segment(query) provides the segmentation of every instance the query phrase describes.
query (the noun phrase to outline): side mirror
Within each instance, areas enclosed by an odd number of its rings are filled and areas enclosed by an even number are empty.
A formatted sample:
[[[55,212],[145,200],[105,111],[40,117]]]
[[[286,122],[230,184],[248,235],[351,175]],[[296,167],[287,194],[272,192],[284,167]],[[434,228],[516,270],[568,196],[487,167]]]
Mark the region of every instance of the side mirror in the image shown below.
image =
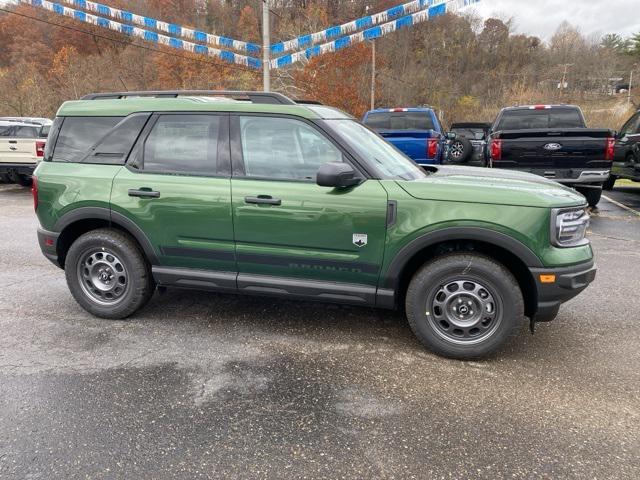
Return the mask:
[[[357,185],[362,181],[358,174],[349,164],[340,162],[331,162],[322,165],[319,169],[317,173],[316,181],[319,186],[338,188],[344,188]]]
[[[447,132],[446,137],[449,140],[455,140],[457,138],[457,134],[454,132]]]

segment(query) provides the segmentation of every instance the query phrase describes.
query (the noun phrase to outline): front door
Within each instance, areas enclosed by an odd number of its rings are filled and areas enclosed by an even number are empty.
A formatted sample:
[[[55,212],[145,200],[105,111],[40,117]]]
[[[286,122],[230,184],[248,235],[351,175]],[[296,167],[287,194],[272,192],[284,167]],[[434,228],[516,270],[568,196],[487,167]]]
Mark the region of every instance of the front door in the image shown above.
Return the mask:
[[[248,116],[231,116],[231,135],[234,175],[232,179],[232,199],[238,269],[238,286],[256,285],[256,292],[262,288],[289,293],[296,291],[297,281],[300,286],[316,285],[319,293],[325,288],[340,293],[341,285],[350,284],[343,292],[346,299],[354,285],[368,286],[375,290],[382,261],[386,230],[387,194],[378,180],[363,178],[361,185],[342,189],[319,187],[314,180],[320,165],[329,162],[353,162],[331,139],[314,124],[295,117]]]
[[[144,232],[152,244],[161,266],[229,272],[230,286],[235,287],[235,275],[236,271],[232,219],[229,168],[228,115],[202,114],[160,114],[152,118],[133,151],[128,166],[122,169],[114,179],[111,201],[113,213],[127,216]]]
[[[620,131],[616,141],[614,165],[612,170],[614,174],[621,175],[625,177],[632,177],[638,174],[634,172],[635,160],[633,149],[634,145],[640,142],[640,113],[636,113],[632,118],[627,121]]]

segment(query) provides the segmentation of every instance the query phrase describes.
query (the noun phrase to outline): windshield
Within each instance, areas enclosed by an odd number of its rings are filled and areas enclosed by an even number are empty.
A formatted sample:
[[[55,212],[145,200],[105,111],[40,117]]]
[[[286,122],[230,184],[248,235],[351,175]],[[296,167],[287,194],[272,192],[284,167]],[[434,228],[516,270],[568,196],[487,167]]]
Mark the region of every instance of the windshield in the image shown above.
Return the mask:
[[[387,177],[402,180],[414,180],[426,177],[426,173],[410,159],[382,138],[360,123],[353,120],[328,120],[327,122],[333,126],[336,133],[361,156],[373,164],[381,173]]]

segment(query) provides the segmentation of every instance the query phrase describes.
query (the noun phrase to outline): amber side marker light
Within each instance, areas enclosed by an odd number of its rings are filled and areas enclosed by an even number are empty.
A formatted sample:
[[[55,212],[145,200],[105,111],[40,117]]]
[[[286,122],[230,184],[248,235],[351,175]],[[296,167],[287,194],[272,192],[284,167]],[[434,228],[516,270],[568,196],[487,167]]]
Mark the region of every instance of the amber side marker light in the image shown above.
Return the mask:
[[[554,283],[555,283],[556,279],[556,275],[550,274],[541,274],[539,277],[541,283],[545,284]]]

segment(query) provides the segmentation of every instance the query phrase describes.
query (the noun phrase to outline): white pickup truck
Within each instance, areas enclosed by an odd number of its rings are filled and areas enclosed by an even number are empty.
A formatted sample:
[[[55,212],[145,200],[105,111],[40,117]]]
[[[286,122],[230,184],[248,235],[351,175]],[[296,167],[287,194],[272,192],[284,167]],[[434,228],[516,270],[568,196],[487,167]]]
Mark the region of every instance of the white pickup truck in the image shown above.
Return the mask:
[[[12,117],[0,117],[0,181],[7,183],[15,182],[28,187],[31,183],[31,176],[38,163],[42,159],[51,121],[47,119],[39,119]]]

